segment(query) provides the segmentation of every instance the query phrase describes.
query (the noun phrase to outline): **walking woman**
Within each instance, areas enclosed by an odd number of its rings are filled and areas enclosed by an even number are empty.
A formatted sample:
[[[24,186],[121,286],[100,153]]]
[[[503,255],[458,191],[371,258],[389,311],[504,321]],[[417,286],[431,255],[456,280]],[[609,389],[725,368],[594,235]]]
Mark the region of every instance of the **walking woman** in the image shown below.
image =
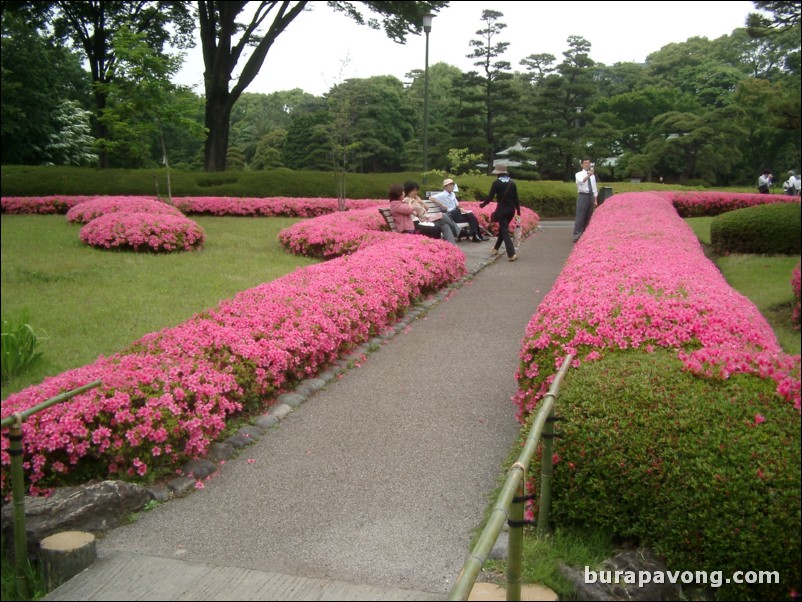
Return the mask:
[[[517,260],[517,256],[513,242],[511,238],[509,229],[511,221],[515,218],[519,220],[521,215],[520,204],[517,191],[517,187],[508,174],[506,165],[497,165],[492,173],[498,176],[497,180],[493,182],[486,200],[481,203],[479,207],[484,207],[495,199],[498,205],[492,215],[492,219],[498,223],[498,236],[491,254],[497,255],[503,241],[509,262]]]

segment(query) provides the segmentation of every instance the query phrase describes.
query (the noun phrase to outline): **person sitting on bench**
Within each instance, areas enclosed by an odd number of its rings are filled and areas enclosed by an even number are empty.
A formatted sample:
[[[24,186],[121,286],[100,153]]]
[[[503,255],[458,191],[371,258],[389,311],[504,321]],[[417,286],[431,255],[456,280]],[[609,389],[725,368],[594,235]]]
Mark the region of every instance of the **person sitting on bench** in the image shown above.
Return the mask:
[[[397,232],[407,234],[415,234],[416,232],[412,217],[416,211],[414,207],[405,202],[404,197],[404,187],[400,184],[392,184],[389,190],[388,197],[390,201],[390,212],[393,218]]]
[[[459,235],[459,227],[456,225],[448,214],[430,210],[419,196],[419,186],[417,182],[409,180],[404,183],[404,191],[405,197],[404,202],[416,209],[414,214],[421,221],[415,221],[415,229],[420,233],[433,238],[442,238],[448,242],[456,244],[455,237]],[[434,225],[425,225],[421,222],[430,222]]]
[[[454,180],[449,178],[444,180],[443,185],[444,191],[434,195],[429,198],[445,209],[443,213],[447,213],[455,223],[467,222],[469,224],[473,242],[481,242],[489,240],[481,235],[477,218],[472,212],[466,213],[462,213],[459,207],[459,203],[453,190],[455,185]]]

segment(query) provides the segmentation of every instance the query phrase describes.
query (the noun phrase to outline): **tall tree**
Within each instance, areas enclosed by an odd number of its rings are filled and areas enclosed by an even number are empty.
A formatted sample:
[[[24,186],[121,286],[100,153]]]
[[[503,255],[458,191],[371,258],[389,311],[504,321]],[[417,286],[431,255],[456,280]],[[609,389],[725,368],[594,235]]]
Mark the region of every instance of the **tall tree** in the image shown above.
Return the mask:
[[[464,146],[465,142],[459,135],[460,122],[457,117],[459,110],[462,72],[456,67],[442,62],[429,66],[429,122],[428,127],[429,137],[429,165],[431,169],[442,170],[446,169],[448,150],[455,145]],[[402,161],[404,170],[416,171],[420,168],[423,134],[424,70],[416,69],[406,75],[406,79],[412,82],[405,91],[408,98],[407,104],[414,108],[415,119],[415,135],[405,143]]]
[[[668,172],[678,175],[680,183],[687,184],[693,177],[712,183],[729,173],[740,157],[737,147],[737,142],[746,132],[738,125],[743,113],[738,107],[729,106],[700,113],[686,113],[673,111],[657,116],[654,121],[658,134],[648,143],[645,154],[647,159],[646,164],[650,170],[658,170],[661,174]],[[724,148],[728,149],[725,154],[720,151]],[[647,178],[653,174],[646,173]]]
[[[467,89],[476,86],[481,92],[481,102],[485,140],[483,151],[488,173],[492,171],[495,154],[504,145],[500,140],[507,134],[506,142],[511,142],[509,136],[511,131],[508,127],[506,131],[500,123],[505,115],[509,117],[514,101],[511,92],[511,66],[508,61],[498,60],[508,47],[510,43],[497,41],[498,37],[507,25],[499,20],[504,14],[500,12],[486,9],[482,13],[481,20],[485,23],[485,28],[475,31],[480,39],[470,40],[469,44],[474,51],[466,57],[474,59],[474,65],[480,68],[481,72],[471,72],[466,75]]]
[[[225,159],[229,136],[230,116],[234,104],[257,75],[273,43],[302,12],[309,2],[305,0],[294,2],[279,0],[254,2],[255,8],[249,19],[244,13],[249,2],[226,0],[198,0],[197,5],[205,69],[204,78],[206,98],[206,125],[208,133],[205,147],[204,168],[209,171],[221,171],[225,169]],[[432,11],[436,12],[449,4],[444,1],[366,1],[359,3],[383,18],[383,27],[388,36],[395,41],[403,43],[409,33],[421,33],[423,14]],[[329,0],[327,6],[346,14],[357,22],[378,29],[381,24],[374,18],[365,18],[352,2]],[[237,78],[232,74],[248,48],[250,52],[241,68]]]
[[[799,27],[802,10],[802,6],[798,0],[783,1],[754,1],[753,3],[757,9],[770,13],[771,17],[758,13],[750,13],[747,18],[747,25],[749,34],[754,37],[762,37],[772,35]]]
[[[571,180],[580,156],[590,153],[587,143],[590,138],[592,117],[591,107],[595,99],[597,85],[594,79],[594,62],[589,56],[591,44],[580,36],[568,36],[569,49],[563,53],[564,59],[557,67],[557,72],[544,78],[539,92],[533,125],[535,132],[530,141],[530,145],[535,153],[541,173],[546,177]]]
[[[248,164],[252,160],[257,149],[266,135],[276,130],[287,130],[295,117],[306,112],[313,112],[325,107],[325,99],[305,92],[301,88],[276,92],[269,94],[245,92],[233,107],[231,118],[231,134],[230,143],[242,149]]]
[[[81,49],[88,63],[94,88],[95,108],[98,119],[98,130],[95,136],[100,140],[108,139],[109,131],[101,118],[107,106],[108,85],[114,81],[117,65],[117,57],[110,39],[123,25],[135,33],[143,35],[147,43],[155,52],[160,53],[168,42],[175,47],[183,47],[191,43],[191,36],[194,26],[187,3],[178,1],[174,2],[133,0],[124,1],[110,0],[93,0],[77,2],[63,0],[56,2],[31,3],[40,6],[40,10],[54,10],[53,26],[57,35],[70,38],[76,47]],[[99,159],[99,168],[108,167],[108,154],[101,151]]]
[[[124,24],[113,35],[112,42],[117,62],[115,79],[109,84],[101,85],[107,98],[107,106],[100,118],[113,136],[113,141],[101,141],[103,149],[123,148],[128,165],[135,161],[134,165],[149,167],[157,163],[164,164],[167,176],[167,196],[171,198],[170,166],[168,148],[165,132],[166,125],[178,126],[201,139],[204,133],[201,124],[194,119],[195,104],[191,95],[180,93],[189,91],[170,82],[179,69],[181,61],[179,57],[159,54],[147,43],[145,34],[134,32]],[[154,139],[158,140],[158,152],[154,157],[152,143]]]

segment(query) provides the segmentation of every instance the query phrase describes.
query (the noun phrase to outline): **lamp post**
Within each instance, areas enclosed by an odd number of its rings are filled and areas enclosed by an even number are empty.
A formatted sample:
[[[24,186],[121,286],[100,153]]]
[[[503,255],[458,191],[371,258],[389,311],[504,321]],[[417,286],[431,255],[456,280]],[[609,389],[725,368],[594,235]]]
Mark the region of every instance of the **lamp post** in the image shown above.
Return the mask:
[[[427,182],[428,158],[428,81],[429,45],[429,34],[432,28],[432,20],[435,15],[431,13],[427,13],[422,16],[425,35],[425,59],[424,82],[424,105],[423,128],[423,169],[422,182],[424,186]]]

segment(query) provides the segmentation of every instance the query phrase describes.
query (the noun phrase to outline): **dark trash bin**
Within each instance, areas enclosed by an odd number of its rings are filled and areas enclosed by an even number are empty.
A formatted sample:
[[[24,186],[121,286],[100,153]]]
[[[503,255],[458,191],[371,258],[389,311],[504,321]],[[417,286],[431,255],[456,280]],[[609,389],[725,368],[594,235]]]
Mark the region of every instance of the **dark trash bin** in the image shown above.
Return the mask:
[[[612,187],[601,187],[599,190],[599,197],[598,201],[600,205],[601,204],[613,195],[613,191]]]

